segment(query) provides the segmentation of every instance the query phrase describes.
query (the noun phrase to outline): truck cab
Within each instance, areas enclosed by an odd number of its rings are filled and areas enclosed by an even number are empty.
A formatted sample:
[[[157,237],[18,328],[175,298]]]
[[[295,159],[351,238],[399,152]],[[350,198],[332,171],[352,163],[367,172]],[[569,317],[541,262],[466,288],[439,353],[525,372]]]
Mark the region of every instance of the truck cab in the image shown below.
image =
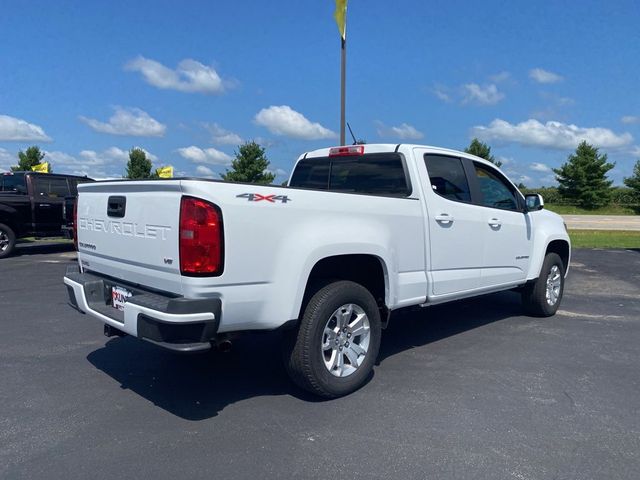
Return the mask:
[[[26,237],[55,237],[69,235],[69,221],[72,217],[73,203],[77,195],[77,184],[94,181],[90,178],[70,175],[48,174],[33,172],[7,172],[0,174],[0,258],[11,254],[17,240]]]

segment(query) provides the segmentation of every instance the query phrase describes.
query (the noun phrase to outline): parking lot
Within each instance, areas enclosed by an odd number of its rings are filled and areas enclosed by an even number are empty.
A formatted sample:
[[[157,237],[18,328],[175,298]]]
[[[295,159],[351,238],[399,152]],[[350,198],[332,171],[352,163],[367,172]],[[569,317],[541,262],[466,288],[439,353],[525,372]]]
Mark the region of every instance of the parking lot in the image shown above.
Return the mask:
[[[544,319],[521,316],[518,294],[507,292],[396,315],[383,336],[380,361],[370,382],[353,396],[322,402],[292,386],[282,368],[276,334],[255,334],[238,339],[230,353],[179,356],[131,338],[104,338],[101,324],[69,308],[62,276],[75,257],[68,245],[22,247],[18,256],[0,261],[0,423],[0,478],[307,478],[397,478],[636,479],[640,465],[640,250],[575,250],[562,308],[555,317]]]

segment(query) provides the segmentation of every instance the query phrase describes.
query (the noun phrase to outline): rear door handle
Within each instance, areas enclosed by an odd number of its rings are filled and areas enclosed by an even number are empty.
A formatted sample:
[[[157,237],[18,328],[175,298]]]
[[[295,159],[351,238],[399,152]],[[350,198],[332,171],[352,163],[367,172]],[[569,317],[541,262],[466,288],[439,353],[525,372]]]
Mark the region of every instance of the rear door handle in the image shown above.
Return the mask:
[[[435,216],[435,220],[440,223],[446,223],[444,224],[453,223],[454,219],[454,217],[449,215],[445,213],[438,215]]]
[[[497,218],[493,218],[489,220],[488,223],[491,227],[498,227],[502,225],[502,221]]]

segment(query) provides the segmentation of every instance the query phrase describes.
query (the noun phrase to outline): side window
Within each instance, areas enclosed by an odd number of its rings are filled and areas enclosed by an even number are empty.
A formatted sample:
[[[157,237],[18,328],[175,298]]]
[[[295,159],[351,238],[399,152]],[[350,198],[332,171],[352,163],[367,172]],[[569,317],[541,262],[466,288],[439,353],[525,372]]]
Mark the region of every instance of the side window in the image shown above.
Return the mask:
[[[53,197],[59,197],[63,198],[70,195],[70,191],[67,182],[67,178],[54,177],[50,177],[50,184],[49,195]]]
[[[68,178],[67,180],[69,185],[70,195],[75,196],[77,196],[77,187],[78,183],[79,183],[77,179]]]
[[[63,198],[70,195],[70,193],[66,178],[43,176],[38,176],[36,177],[32,177],[35,182],[35,194],[38,196],[44,196],[59,197]]]
[[[449,200],[464,202],[471,202],[471,198],[469,186],[462,163],[460,158],[438,155],[425,154],[424,158],[430,181],[431,187],[435,193]]]
[[[0,175],[0,191],[24,193],[26,193],[25,180],[23,174],[9,174],[5,175]]]
[[[49,178],[42,176],[31,176],[31,180],[33,187],[34,195],[39,196],[49,196]]]
[[[518,204],[516,195],[512,186],[507,183],[489,168],[474,162],[474,165],[480,190],[482,194],[482,200],[481,204],[486,207],[510,210],[518,210]]]

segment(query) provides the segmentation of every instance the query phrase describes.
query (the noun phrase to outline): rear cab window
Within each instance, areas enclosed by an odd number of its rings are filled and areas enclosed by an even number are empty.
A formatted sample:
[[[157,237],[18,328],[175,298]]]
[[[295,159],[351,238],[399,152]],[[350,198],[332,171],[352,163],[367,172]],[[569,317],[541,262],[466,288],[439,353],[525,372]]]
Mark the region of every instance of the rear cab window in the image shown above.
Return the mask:
[[[408,197],[411,193],[411,188],[405,168],[403,158],[399,153],[375,153],[358,156],[336,157],[319,157],[303,159],[299,161],[293,174],[289,186],[292,187],[346,193],[353,193],[395,197]]]
[[[469,186],[462,162],[460,158],[450,156],[431,154],[425,154],[424,159],[429,177],[431,188],[436,194],[449,200],[467,203],[471,203],[471,195]]]

